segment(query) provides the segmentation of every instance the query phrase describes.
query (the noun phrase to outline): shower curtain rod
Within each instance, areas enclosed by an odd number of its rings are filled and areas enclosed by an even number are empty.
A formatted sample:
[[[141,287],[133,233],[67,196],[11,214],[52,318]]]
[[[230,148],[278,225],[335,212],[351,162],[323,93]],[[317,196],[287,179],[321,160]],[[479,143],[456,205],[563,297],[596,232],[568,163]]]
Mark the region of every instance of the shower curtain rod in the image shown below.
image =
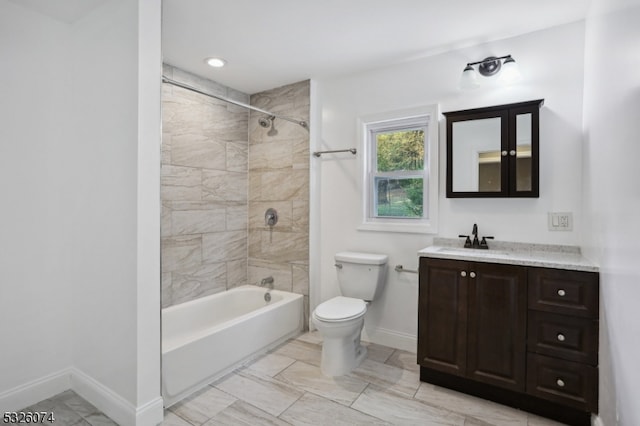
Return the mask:
[[[306,121],[278,115],[263,109],[258,108],[226,97],[205,92],[186,84],[171,79],[163,75],[162,78],[162,82],[166,83],[210,97],[230,103],[238,106],[265,114],[270,116],[297,124],[304,128],[308,129],[308,124]]]

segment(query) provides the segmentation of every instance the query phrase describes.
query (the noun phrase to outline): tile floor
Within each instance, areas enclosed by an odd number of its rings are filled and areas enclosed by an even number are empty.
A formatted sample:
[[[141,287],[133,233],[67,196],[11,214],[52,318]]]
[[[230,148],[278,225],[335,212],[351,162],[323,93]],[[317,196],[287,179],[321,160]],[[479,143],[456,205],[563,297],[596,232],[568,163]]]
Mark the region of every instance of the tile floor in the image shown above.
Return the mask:
[[[315,331],[289,341],[263,356],[243,366],[165,411],[164,426],[267,425],[446,425],[483,426],[492,425],[551,426],[560,424],[531,414],[419,381],[419,371],[414,354],[374,344],[368,344],[368,356],[358,368],[348,375],[335,378],[324,377],[320,372],[321,340]],[[63,425],[114,425],[109,419],[70,390],[31,408],[41,411],[53,405],[57,416]]]

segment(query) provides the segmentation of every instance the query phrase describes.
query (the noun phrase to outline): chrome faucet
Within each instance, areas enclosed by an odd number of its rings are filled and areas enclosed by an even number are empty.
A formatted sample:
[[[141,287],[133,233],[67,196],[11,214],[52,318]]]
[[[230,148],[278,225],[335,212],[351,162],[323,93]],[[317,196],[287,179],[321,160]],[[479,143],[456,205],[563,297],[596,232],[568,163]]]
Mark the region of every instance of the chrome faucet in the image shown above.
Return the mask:
[[[262,287],[267,286],[269,290],[273,290],[274,288],[274,280],[273,276],[271,276],[261,279],[260,283],[260,287]]]

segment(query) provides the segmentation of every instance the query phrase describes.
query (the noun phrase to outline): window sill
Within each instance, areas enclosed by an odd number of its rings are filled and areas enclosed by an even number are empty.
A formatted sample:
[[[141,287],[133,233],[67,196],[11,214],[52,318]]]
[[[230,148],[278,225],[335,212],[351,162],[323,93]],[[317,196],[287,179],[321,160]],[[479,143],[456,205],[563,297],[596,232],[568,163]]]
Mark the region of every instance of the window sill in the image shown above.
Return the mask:
[[[437,228],[432,224],[428,222],[412,223],[401,223],[379,222],[363,222],[356,230],[363,231],[386,232],[404,233],[427,234],[437,234]]]

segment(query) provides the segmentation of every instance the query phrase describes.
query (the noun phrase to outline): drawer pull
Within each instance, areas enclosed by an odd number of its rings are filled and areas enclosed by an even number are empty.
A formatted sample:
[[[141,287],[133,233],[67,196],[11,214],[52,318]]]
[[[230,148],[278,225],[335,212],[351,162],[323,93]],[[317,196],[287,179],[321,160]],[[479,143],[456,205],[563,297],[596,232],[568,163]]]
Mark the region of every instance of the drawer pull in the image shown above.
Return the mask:
[[[566,294],[565,290],[563,289],[559,289],[557,292],[557,293],[560,297],[564,297]]]
[[[557,336],[557,340],[561,342],[564,342],[565,340],[565,336],[563,334],[559,333]]]
[[[556,384],[560,387],[564,387],[565,386],[565,382],[561,379],[560,378],[556,380]]]
[[[466,277],[467,275],[466,271],[461,271],[460,275],[463,277]]]
[[[471,272],[470,275],[471,278],[475,278],[476,277],[476,273],[475,272]]]

